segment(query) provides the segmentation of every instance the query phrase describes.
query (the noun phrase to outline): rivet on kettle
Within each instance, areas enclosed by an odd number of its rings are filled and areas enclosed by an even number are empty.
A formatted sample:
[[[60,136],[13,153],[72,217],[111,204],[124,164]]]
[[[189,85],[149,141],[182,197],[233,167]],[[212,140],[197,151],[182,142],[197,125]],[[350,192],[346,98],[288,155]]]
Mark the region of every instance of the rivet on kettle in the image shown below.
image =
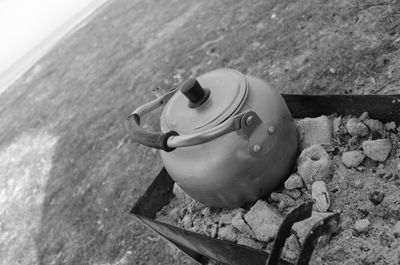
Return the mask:
[[[249,126],[251,126],[253,124],[254,118],[253,116],[248,116],[250,117],[247,117],[246,121],[246,125]]]
[[[276,127],[272,126],[268,128],[268,132],[269,134],[273,134],[275,132],[275,128]]]
[[[253,147],[253,151],[256,153],[260,152],[261,150],[261,146],[259,144],[255,144]]]

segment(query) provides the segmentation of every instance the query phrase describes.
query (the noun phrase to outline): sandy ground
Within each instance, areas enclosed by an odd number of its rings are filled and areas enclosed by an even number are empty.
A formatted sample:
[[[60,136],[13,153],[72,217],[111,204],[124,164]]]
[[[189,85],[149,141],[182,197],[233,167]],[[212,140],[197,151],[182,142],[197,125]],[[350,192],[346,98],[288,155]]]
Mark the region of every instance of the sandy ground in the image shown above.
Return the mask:
[[[162,166],[156,152],[132,142],[123,125],[127,114],[135,107],[153,98],[152,89],[159,86],[166,91],[188,78],[219,67],[229,67],[266,79],[279,91],[305,94],[338,93],[366,94],[375,93],[398,93],[400,76],[399,27],[400,5],[396,2],[349,1],[345,0],[325,1],[302,0],[298,1],[177,1],[135,1],[119,0],[113,2],[44,57],[0,97],[0,221],[0,264],[176,264],[176,253],[159,238],[151,233],[130,215],[129,211]],[[148,127],[157,129],[159,113],[155,112],[143,121]]]

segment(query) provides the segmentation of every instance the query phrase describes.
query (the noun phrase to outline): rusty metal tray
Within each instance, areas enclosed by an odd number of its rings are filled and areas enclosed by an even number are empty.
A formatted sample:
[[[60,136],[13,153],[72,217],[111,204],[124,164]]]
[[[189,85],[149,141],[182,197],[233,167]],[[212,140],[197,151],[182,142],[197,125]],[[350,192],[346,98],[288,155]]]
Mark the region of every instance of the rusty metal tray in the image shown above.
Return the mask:
[[[167,205],[174,196],[172,192],[174,182],[163,168],[153,181],[144,194],[137,202],[131,211],[135,216],[153,230],[176,246],[200,264],[205,264],[211,259],[227,264],[238,265],[252,264],[253,265],[261,265],[265,264],[269,257],[269,253],[245,246],[213,238],[196,233],[188,231],[154,220],[156,214],[163,206]],[[314,117],[336,113],[340,115],[359,115],[368,110],[370,117],[386,122],[391,121],[400,122],[400,95],[302,95],[284,94],[283,96],[294,118]],[[280,258],[279,264],[285,265],[293,264]]]

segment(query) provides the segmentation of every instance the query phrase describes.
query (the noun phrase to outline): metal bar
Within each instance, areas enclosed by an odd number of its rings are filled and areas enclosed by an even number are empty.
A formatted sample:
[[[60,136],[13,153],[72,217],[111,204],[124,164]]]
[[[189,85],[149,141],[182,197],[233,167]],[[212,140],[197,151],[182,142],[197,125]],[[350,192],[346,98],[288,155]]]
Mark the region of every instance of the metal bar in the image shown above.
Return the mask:
[[[157,98],[135,109],[129,116],[137,115],[141,118],[144,115],[152,111],[165,104],[175,93],[178,89],[179,88],[176,88]]]
[[[265,265],[274,265],[278,263],[286,240],[291,234],[291,229],[294,223],[295,223],[310,217],[312,213],[313,202],[309,201],[293,209],[285,218],[280,226],[276,237],[275,238],[271,252],[269,257]]]
[[[305,239],[296,265],[308,265],[319,237],[325,234],[330,234],[335,231],[335,229],[340,220],[340,214],[336,213],[325,218],[313,226],[311,230],[308,233]]]

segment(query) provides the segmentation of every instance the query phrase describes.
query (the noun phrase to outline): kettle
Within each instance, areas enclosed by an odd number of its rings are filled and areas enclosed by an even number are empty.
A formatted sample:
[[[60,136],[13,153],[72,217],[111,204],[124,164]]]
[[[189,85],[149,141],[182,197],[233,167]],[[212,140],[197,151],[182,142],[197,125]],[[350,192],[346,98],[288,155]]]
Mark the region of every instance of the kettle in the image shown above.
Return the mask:
[[[171,178],[192,198],[211,207],[226,208],[238,207],[255,201],[266,196],[285,180],[294,163],[298,142],[296,127],[292,116],[282,96],[263,80],[249,75],[245,75],[233,69],[218,69],[187,80],[179,87],[150,102],[138,107],[129,117],[130,128],[133,140],[147,146],[159,149],[162,161]],[[140,127],[140,120],[143,115],[165,104],[160,120],[161,132],[149,132]]]

